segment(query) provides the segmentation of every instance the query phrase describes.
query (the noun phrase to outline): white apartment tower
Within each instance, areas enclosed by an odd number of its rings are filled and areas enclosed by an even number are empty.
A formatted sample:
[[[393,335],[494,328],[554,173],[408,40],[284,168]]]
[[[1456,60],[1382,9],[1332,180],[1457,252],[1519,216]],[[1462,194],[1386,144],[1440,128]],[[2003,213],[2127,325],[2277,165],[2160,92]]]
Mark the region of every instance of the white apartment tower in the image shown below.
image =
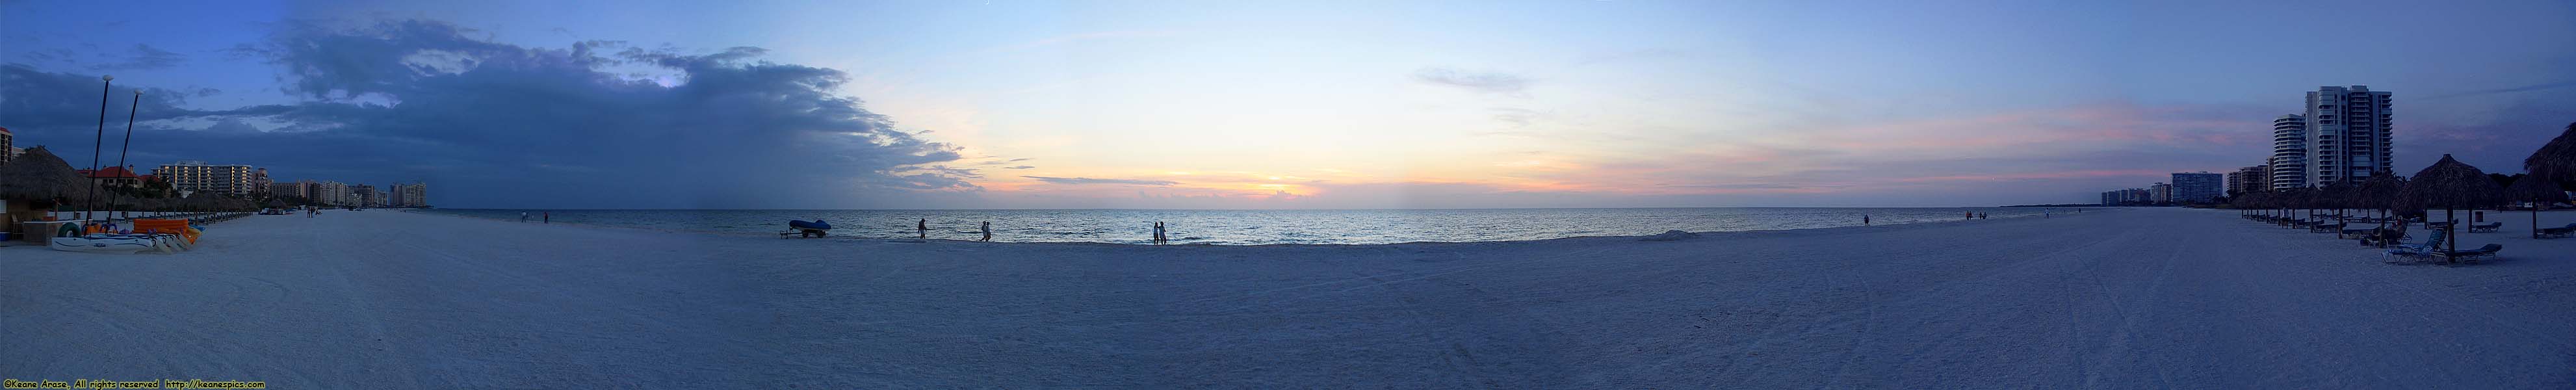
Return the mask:
[[[314,194],[311,201],[324,205],[335,206],[348,205],[349,188],[346,184],[334,181],[323,181],[312,186]]]
[[[2171,201],[2179,203],[2187,203],[2208,202],[2224,195],[2224,174],[2205,172],[2195,173],[2171,173],[2170,196]]]
[[[228,194],[234,196],[249,196],[259,189],[254,174],[256,168],[246,165],[210,165],[202,161],[190,160],[184,160],[171,164],[166,164],[154,170],[154,175],[170,184],[174,190],[200,192],[212,192]],[[266,177],[258,177],[260,181]]]
[[[2300,186],[2322,186],[2338,182],[2357,182],[2376,174],[2384,174],[2393,171],[2390,159],[2391,113],[2391,93],[2386,91],[2371,91],[2365,86],[2356,85],[2347,87],[2323,87],[2307,94],[2305,137],[2307,162]]]
[[[2270,188],[2278,190],[2301,187],[2307,182],[2306,167],[2308,163],[2307,123],[2304,116],[2297,114],[2279,116],[2273,122],[2273,153],[2267,161],[2271,176],[2269,180]]]
[[[425,183],[414,183],[404,184],[398,183],[393,186],[392,201],[392,206],[399,207],[422,207],[427,206],[425,197],[426,193]]]

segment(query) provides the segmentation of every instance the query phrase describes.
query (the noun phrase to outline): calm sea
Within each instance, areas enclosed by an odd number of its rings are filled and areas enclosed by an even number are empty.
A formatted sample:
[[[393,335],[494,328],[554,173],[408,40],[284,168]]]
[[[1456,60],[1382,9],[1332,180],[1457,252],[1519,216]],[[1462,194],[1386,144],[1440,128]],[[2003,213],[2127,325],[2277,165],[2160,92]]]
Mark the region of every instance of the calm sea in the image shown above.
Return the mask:
[[[1449,242],[1525,240],[1588,236],[1650,235],[1674,229],[1695,232],[1769,230],[1859,226],[1866,214],[1877,224],[1959,222],[1965,212],[1988,213],[1990,218],[2037,217],[2043,213],[2072,211],[2064,208],[1611,208],[1603,209],[1425,209],[1403,210],[1129,210],[1107,209],[1057,210],[579,210],[435,209],[426,212],[516,221],[522,213],[551,213],[552,222],[724,234],[764,235],[786,230],[786,220],[825,220],[834,226],[833,239],[913,238],[916,220],[928,219],[931,239],[979,239],[978,223],[992,222],[995,241],[1149,243],[1151,222],[1164,221],[1173,243],[1236,245],[1279,244],[1369,244],[1434,241]]]

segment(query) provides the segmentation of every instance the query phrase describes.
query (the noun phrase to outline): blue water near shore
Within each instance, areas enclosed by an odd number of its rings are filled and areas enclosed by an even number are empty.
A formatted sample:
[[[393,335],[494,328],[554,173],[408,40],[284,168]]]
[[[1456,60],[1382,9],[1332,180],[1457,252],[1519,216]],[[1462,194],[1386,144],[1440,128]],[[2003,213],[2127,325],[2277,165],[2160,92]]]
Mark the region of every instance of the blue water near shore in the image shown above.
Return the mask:
[[[1172,243],[1235,245],[1282,244],[1361,244],[1527,240],[1587,236],[1650,235],[1673,229],[1695,232],[1769,230],[1860,226],[1862,215],[1869,215],[1876,224],[1959,222],[1965,212],[1987,213],[1992,218],[2038,217],[2043,213],[2073,211],[2065,208],[1979,208],[1617,208],[1595,209],[1411,209],[1389,210],[1132,210],[1110,209],[1048,210],[579,210],[433,209],[426,212],[516,221],[522,213],[550,212],[554,223],[586,224],[686,232],[763,235],[785,230],[787,220],[825,220],[833,225],[832,237],[846,239],[913,238],[916,220],[928,219],[931,239],[978,240],[978,223],[992,221],[995,242],[1046,242],[1149,243],[1151,222],[1165,222]]]

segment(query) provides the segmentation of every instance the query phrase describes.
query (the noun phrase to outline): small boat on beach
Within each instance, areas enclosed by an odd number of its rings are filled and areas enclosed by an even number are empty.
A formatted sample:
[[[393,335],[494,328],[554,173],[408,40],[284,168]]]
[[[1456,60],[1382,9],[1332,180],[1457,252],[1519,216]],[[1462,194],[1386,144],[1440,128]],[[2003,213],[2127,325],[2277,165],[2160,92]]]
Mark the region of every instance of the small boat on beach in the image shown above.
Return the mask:
[[[132,254],[147,251],[155,251],[165,254],[173,253],[184,248],[174,238],[167,235],[143,235],[99,234],[95,235],[68,237],[55,237],[50,240],[49,245],[52,249],[60,251],[99,253]]]
[[[779,233],[783,239],[792,236],[811,238],[825,237],[832,227],[823,220],[819,219],[812,221],[789,220],[790,228],[786,231]]]
[[[80,234],[90,227],[75,222],[59,224],[57,236],[48,240],[48,247],[60,251],[98,253],[131,254],[147,251],[156,251],[163,254],[170,254],[189,249],[193,245],[179,235],[159,233],[96,233]]]

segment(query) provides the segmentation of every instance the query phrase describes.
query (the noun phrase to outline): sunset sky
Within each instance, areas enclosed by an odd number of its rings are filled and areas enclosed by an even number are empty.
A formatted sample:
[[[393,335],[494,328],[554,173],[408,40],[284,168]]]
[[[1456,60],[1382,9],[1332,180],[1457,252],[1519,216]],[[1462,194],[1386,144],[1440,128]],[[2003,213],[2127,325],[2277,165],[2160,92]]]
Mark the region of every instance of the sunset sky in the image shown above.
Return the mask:
[[[278,177],[376,184],[427,180],[440,207],[557,208],[1301,208],[1751,206],[1959,206],[2090,202],[2103,190],[2146,186],[2175,171],[2225,172],[2267,157],[2271,118],[2300,110],[2302,93],[2331,84],[2394,91],[2396,167],[2408,174],[2447,153],[2492,172],[2519,173],[2519,161],[2576,115],[2576,2],[2215,2],[2117,6],[2062,2],[1011,2],[783,3],[595,2],[542,5],[479,1],[99,3],[0,1],[0,125],[85,167],[98,114],[99,74],[117,76],[111,117],[125,117],[129,88],[148,88],[132,164],[147,167],[181,159],[266,166]]]

